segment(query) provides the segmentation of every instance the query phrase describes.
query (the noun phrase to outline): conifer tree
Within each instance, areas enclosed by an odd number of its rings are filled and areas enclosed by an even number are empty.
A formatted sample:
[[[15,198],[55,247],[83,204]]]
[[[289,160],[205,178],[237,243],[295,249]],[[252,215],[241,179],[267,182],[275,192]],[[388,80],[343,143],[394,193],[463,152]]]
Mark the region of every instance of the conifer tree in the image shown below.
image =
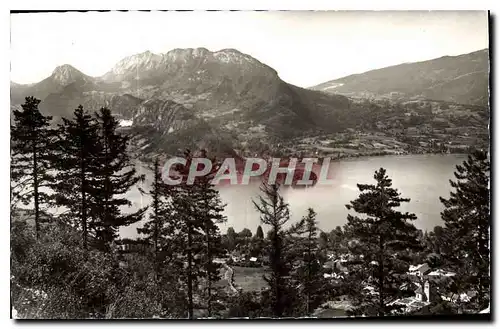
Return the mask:
[[[330,243],[330,239],[327,233],[322,231],[321,231],[319,235],[319,245],[322,250],[327,250],[329,247]]]
[[[162,309],[170,314],[174,313],[180,316],[185,316],[186,304],[185,292],[178,287],[179,275],[183,270],[183,263],[178,259],[177,255],[183,252],[178,242],[176,232],[178,225],[178,220],[173,211],[170,185],[164,184],[163,180],[159,157],[155,157],[154,164],[152,169],[153,175],[153,180],[150,190],[146,193],[151,196],[152,200],[149,207],[150,211],[147,221],[137,230],[147,244],[152,247],[152,252],[147,252],[145,256],[150,257],[154,273],[154,283],[157,290],[157,301]]]
[[[264,238],[264,234],[261,226],[259,225],[257,228],[255,235],[254,235],[251,243],[250,254],[253,257],[261,257],[266,244],[266,242]]]
[[[425,232],[422,238],[423,243],[425,243],[426,251],[429,253],[446,254],[450,254],[449,248],[453,243],[447,239],[446,233],[444,228],[438,225],[439,226],[435,226],[433,230],[428,232]]]
[[[392,180],[387,177],[385,168],[380,168],[375,174],[376,185],[366,184],[357,184],[361,194],[346,207],[363,216],[364,217],[348,215],[348,222],[345,228],[351,239],[356,242],[351,244],[351,253],[357,256],[358,264],[352,267],[357,269],[349,279],[354,288],[355,306],[354,313],[357,314],[385,316],[395,307],[387,306],[390,300],[398,297],[400,292],[399,288],[405,281],[409,265],[411,250],[416,250],[420,247],[417,230],[411,222],[416,219],[415,215],[407,212],[403,213],[395,209],[405,202],[411,201],[401,197],[399,192],[392,185]]]
[[[57,155],[54,159],[54,165],[57,171],[55,184],[53,186],[55,193],[54,197],[57,205],[65,207],[67,211],[61,216],[82,230],[82,237],[84,250],[88,248],[89,220],[93,214],[91,210],[99,184],[94,176],[96,171],[100,168],[99,162],[99,127],[95,119],[80,105],[74,112],[73,120],[62,118],[63,122],[59,126]]]
[[[196,184],[189,185],[184,178],[179,185],[172,186],[172,208],[177,220],[176,240],[179,252],[178,257],[185,265],[180,277],[182,282],[187,286],[187,311],[189,320],[193,318],[194,304],[194,290],[199,280],[199,278],[203,276],[201,255],[204,243],[204,239],[205,221],[197,215],[198,207],[197,203],[198,197],[196,190]],[[192,153],[187,149],[185,153],[186,165],[180,165],[175,169],[186,179],[192,160]]]
[[[196,218],[203,223],[203,227],[204,241],[202,253],[202,270],[206,280],[206,295],[208,315],[210,318],[212,315],[212,306],[215,283],[220,280],[220,273],[221,265],[214,262],[214,258],[223,256],[224,252],[222,245],[220,230],[217,224],[223,223],[227,220],[223,213],[225,205],[221,201],[218,191],[214,189],[211,183],[213,176],[211,173],[195,180],[194,187],[194,194],[196,205]]]
[[[264,280],[268,283],[270,290],[271,307],[273,316],[278,318],[282,317],[290,306],[291,297],[286,281],[290,275],[290,267],[287,261],[285,246],[285,241],[287,233],[284,227],[286,223],[290,220],[289,207],[279,192],[279,185],[275,184],[271,185],[264,182],[261,189],[264,195],[260,195],[258,201],[260,202],[253,201],[255,208],[259,211],[261,222],[266,225],[270,226],[269,236],[270,240],[269,253],[269,259],[271,267],[271,272],[269,276],[264,276]]]
[[[14,125],[11,126],[11,184],[11,189],[12,205],[15,206],[19,200],[26,205],[33,200],[35,228],[36,236],[39,237],[40,225],[40,205],[49,203],[49,198],[46,192],[40,190],[44,187],[48,187],[53,181],[53,174],[51,174],[51,164],[50,160],[52,155],[54,142],[54,131],[50,127],[50,122],[52,117],[41,114],[38,108],[40,101],[33,97],[26,97],[25,104],[22,105],[22,111],[16,110],[13,112],[14,116]]]
[[[159,158],[156,156],[153,169],[154,176],[151,188],[148,194],[152,197],[151,210],[148,221],[146,221],[142,227],[137,229],[138,233],[143,235],[145,241],[153,247],[153,259],[155,266],[155,272],[157,279],[160,272],[160,264],[165,260],[170,261],[174,256],[174,241],[173,241],[176,223],[171,208],[168,186],[162,180],[162,176]]]
[[[446,257],[457,270],[457,284],[462,293],[471,290],[477,291],[477,297],[471,301],[472,308],[479,310],[488,306],[489,300],[490,278],[490,197],[489,193],[490,165],[486,151],[474,150],[461,165],[457,165],[455,175],[456,181],[449,180],[454,191],[450,192],[450,199],[440,198],[445,207],[441,215],[445,225],[442,242],[449,248],[446,252]]]
[[[329,239],[328,237],[329,243],[329,247],[333,250],[338,250],[343,240],[343,232],[341,227],[339,226],[336,227],[336,228],[332,230],[329,234]]]
[[[92,195],[93,203],[93,207],[91,208],[93,221],[89,227],[95,232],[99,242],[100,248],[107,250],[111,242],[116,238],[119,227],[129,225],[142,219],[145,209],[140,209],[133,213],[129,214],[123,214],[120,207],[125,206],[131,206],[131,202],[122,196],[132,187],[145,177],[138,175],[126,149],[130,138],[117,132],[118,122],[107,108],[101,108],[99,112],[95,115],[99,130],[97,148],[98,153],[95,157],[97,164],[93,168],[94,178],[97,184]]]
[[[227,242],[227,247],[229,251],[233,251],[236,246],[236,243],[237,235],[233,227],[229,227],[227,230],[226,236]]]
[[[321,265],[325,260],[319,247],[318,234],[319,230],[317,226],[316,215],[315,211],[309,207],[307,215],[303,217],[301,221],[297,226],[300,236],[295,242],[294,250],[296,267],[294,267],[292,276],[294,281],[299,283],[298,298],[300,302],[298,306],[299,310],[298,314],[310,316],[314,311],[323,301],[325,294],[325,282]]]
[[[261,226],[259,225],[257,228],[255,235],[255,238],[260,240],[264,239],[264,234]]]

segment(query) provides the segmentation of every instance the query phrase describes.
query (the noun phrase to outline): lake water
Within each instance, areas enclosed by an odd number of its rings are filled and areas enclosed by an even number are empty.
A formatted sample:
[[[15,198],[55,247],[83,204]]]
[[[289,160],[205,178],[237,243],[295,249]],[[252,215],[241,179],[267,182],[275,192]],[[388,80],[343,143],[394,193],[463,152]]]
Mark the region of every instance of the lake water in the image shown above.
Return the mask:
[[[439,216],[443,206],[439,200],[439,196],[448,197],[451,189],[448,179],[454,179],[453,173],[456,165],[461,163],[466,159],[466,155],[422,155],[367,157],[336,161],[331,163],[331,169],[334,174],[334,184],[329,186],[317,186],[305,189],[283,189],[283,196],[290,205],[291,215],[291,222],[298,221],[306,212],[308,207],[312,207],[318,213],[317,218],[321,229],[328,232],[338,226],[343,226],[347,220],[348,211],[345,206],[350,201],[355,199],[359,194],[356,184],[372,184],[374,172],[381,167],[385,168],[393,183],[393,187],[397,188],[403,197],[412,199],[409,203],[403,204],[400,210],[412,212],[416,214],[418,218],[414,223],[418,228],[425,230],[431,230],[434,226],[443,224]],[[227,204],[225,212],[227,217],[227,223],[220,226],[224,233],[231,225],[238,232],[245,228],[249,228],[253,233],[260,224],[260,218],[252,203],[252,199],[256,199],[259,194],[259,185],[240,186],[228,186],[220,188],[221,199]],[[133,202],[133,207],[137,208],[142,204],[146,205],[149,201],[146,196],[142,196],[137,190],[133,190],[127,195]],[[120,232],[122,236],[132,237],[137,235],[136,229],[140,224],[122,228]],[[150,176],[145,184],[150,184]]]

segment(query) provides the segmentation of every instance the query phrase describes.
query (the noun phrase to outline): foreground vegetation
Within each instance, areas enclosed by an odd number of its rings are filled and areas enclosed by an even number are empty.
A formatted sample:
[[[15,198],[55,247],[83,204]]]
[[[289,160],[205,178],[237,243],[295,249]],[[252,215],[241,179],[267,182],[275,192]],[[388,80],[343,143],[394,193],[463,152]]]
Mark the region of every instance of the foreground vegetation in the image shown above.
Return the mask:
[[[136,173],[127,152],[129,138],[117,132],[118,123],[107,108],[92,115],[79,106],[72,120],[65,120],[55,129],[50,126],[50,119],[38,111],[39,100],[27,98],[22,111],[14,111],[15,122],[11,129],[12,142],[11,167],[11,301],[19,318],[173,318],[280,317],[317,316],[319,310],[341,296],[349,302],[348,314],[359,316],[386,316],[408,314],[437,314],[476,313],[487,307],[490,299],[489,220],[489,161],[485,152],[475,150],[463,164],[457,167],[449,199],[441,198],[445,208],[441,215],[445,225],[430,232],[418,231],[412,223],[417,216],[397,210],[401,203],[411,202],[399,194],[384,168],[374,172],[374,184],[358,184],[360,195],[347,206],[352,211],[345,226],[326,233],[318,229],[315,210],[309,209],[300,222],[290,223],[289,206],[281,195],[281,186],[263,184],[259,198],[252,201],[261,215],[262,227],[237,233],[232,228],[222,235],[218,225],[226,220],[219,195],[210,183],[211,176],[200,177],[191,185],[167,186],[161,178],[160,159],[155,159],[152,169],[156,176],[148,192],[153,200],[148,208],[129,214],[121,212],[131,201],[122,198],[124,193],[143,178]],[[431,268],[452,271],[457,275],[436,285],[437,297],[418,310],[409,311],[393,301],[415,294],[411,286],[410,265],[423,262]],[[234,280],[234,271],[252,267],[263,271],[242,271],[247,275],[263,275],[263,282],[245,287]],[[119,228],[139,221],[144,224],[138,230],[140,239],[125,242],[118,237]],[[176,169],[185,174],[194,156],[209,156],[186,151],[187,165]],[[473,297],[467,300],[443,297],[473,291]],[[62,210],[56,216],[50,209]]]

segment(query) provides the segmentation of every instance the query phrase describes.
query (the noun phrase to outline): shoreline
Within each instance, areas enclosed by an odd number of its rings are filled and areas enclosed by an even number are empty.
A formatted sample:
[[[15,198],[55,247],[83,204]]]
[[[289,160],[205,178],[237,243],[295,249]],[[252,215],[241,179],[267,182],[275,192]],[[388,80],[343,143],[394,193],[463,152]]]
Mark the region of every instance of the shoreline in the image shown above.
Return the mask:
[[[382,152],[375,152],[370,154],[368,153],[359,153],[351,154],[340,156],[331,156],[317,157],[320,159],[330,158],[331,162],[336,162],[344,160],[352,160],[365,158],[376,157],[396,157],[407,156],[440,155],[444,156],[457,155],[461,155],[466,156],[469,154],[466,152],[452,152],[448,153],[438,152],[406,152],[402,153]],[[145,169],[150,169],[146,166],[143,166],[153,162],[145,161],[141,157],[138,157],[133,160]],[[241,156],[237,155],[244,159],[252,157]],[[283,158],[293,158],[291,155],[286,157],[280,157]],[[171,157],[176,157],[172,155]]]
[[[456,155],[460,155],[467,156],[469,153],[461,152],[456,152],[448,153],[436,152],[414,153],[399,153],[401,154],[391,153],[388,152],[383,154],[358,154],[349,156],[335,157],[337,158],[330,157],[331,161],[353,160],[358,159],[364,158],[379,157],[406,157],[413,156],[436,155],[447,156]]]

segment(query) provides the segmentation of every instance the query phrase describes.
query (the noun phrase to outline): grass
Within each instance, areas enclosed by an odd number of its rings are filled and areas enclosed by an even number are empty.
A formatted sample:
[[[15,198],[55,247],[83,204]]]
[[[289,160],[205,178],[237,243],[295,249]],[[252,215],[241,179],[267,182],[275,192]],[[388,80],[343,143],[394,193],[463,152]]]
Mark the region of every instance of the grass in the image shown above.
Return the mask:
[[[259,291],[268,285],[262,277],[265,272],[266,274],[267,268],[265,267],[254,268],[248,267],[243,267],[233,266],[234,274],[234,282],[235,286],[240,287],[245,291]]]

